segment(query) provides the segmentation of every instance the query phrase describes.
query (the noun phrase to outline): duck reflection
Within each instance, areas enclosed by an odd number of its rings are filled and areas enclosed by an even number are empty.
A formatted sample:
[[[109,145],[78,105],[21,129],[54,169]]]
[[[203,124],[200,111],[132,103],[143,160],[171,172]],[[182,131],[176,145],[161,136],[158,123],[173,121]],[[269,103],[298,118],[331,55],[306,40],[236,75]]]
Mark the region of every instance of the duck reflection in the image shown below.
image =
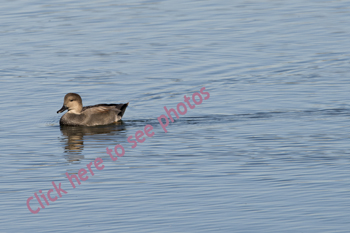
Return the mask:
[[[61,125],[60,128],[63,136],[63,141],[65,145],[64,147],[64,151],[66,158],[69,162],[80,161],[78,160],[84,159],[84,155],[81,153],[84,147],[84,137],[87,136],[92,136],[92,137],[96,136],[96,140],[101,140],[100,135],[105,134],[114,135],[115,132],[125,130],[125,126],[123,122],[119,120],[119,122],[111,125],[97,126],[92,127],[82,126],[71,126]]]

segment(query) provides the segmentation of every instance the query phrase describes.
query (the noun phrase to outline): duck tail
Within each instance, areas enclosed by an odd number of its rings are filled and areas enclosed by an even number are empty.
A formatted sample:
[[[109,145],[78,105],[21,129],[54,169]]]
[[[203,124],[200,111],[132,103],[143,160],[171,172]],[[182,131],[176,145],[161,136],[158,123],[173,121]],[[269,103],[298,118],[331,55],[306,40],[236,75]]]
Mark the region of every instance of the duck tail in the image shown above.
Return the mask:
[[[120,112],[118,114],[121,118],[124,114],[126,109],[129,104],[129,102],[127,103],[122,105],[120,109]]]

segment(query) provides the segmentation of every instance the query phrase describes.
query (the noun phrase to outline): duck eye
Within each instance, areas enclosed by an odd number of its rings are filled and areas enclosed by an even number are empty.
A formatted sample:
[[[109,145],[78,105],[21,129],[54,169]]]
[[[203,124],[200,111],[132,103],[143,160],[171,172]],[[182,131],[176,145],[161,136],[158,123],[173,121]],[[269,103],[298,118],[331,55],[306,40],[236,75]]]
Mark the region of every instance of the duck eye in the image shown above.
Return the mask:
[[[72,99],[69,101],[72,102],[74,100]]]

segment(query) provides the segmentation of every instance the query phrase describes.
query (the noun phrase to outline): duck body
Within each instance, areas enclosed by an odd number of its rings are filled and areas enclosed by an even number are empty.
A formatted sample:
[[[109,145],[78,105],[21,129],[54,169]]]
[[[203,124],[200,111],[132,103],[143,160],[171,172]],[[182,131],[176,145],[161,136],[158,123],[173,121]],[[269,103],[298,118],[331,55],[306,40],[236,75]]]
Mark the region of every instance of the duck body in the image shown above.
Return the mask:
[[[58,114],[67,110],[69,111],[63,115],[60,120],[60,125],[83,126],[89,126],[106,125],[114,123],[122,119],[122,117],[129,103],[123,104],[101,104],[90,106],[83,107],[81,98],[78,94],[74,93],[67,93],[64,99],[64,103],[61,109],[57,111]]]

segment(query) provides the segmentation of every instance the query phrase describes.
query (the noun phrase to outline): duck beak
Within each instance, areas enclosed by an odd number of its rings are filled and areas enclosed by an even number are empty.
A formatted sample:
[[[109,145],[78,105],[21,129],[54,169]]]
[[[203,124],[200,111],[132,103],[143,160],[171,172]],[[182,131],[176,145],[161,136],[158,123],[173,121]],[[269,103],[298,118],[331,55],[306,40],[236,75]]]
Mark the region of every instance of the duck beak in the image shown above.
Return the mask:
[[[61,113],[68,109],[64,104],[61,109],[57,111],[57,113]]]

